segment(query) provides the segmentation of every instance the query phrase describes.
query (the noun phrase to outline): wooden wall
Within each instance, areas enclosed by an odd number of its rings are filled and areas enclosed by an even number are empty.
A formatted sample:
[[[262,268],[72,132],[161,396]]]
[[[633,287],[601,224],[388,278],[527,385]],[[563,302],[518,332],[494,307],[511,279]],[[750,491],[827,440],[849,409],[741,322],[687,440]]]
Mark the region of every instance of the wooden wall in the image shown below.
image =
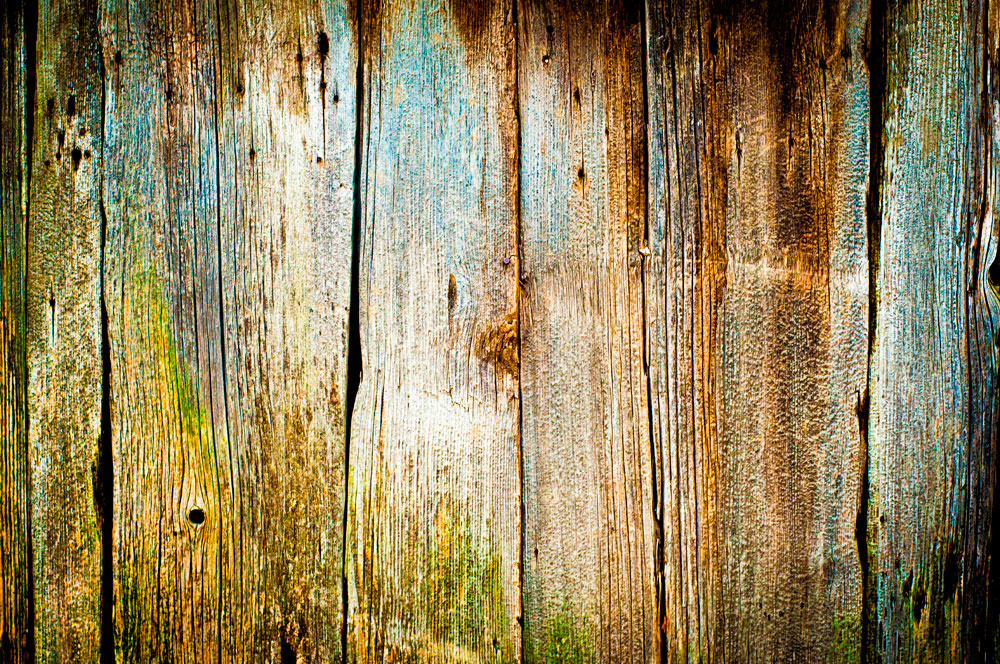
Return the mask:
[[[70,0],[4,6],[2,28],[0,302],[0,659],[4,662],[919,662],[1000,661],[997,359],[1000,271],[997,255],[1000,4],[986,0],[579,0],[210,0]]]

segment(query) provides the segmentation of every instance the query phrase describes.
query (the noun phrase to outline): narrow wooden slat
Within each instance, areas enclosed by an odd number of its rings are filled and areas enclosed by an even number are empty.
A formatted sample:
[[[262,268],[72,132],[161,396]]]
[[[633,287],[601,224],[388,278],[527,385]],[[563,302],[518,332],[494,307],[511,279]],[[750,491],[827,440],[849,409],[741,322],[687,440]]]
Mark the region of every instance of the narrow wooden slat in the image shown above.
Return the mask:
[[[26,399],[27,372],[26,363],[27,334],[25,304],[26,203],[29,170],[30,134],[25,104],[30,87],[25,67],[25,48],[33,52],[30,17],[26,17],[22,3],[4,3],[0,13],[0,68],[3,72],[3,82],[0,86],[0,660],[14,664],[30,661],[32,642],[31,622],[30,499]]]
[[[645,194],[645,144],[641,10],[635,4],[634,3],[519,2],[519,93],[522,123],[521,195],[522,285],[522,386],[525,525],[525,660],[535,662],[654,662],[659,660],[656,572],[657,523],[655,518],[646,367],[644,357]]]
[[[345,390],[353,193],[355,40],[346,3],[191,3],[106,3],[102,23],[107,82],[105,187],[108,222],[106,278],[111,352],[113,445],[115,465],[115,597],[118,661],[339,661],[341,657]]]
[[[864,451],[856,410],[865,390],[868,306],[865,194],[868,172],[868,78],[864,61],[865,3],[752,3],[739,9],[695,0],[647,3],[650,146],[650,268],[647,274],[652,419],[658,456],[663,533],[663,616],[666,661],[858,661],[860,648],[862,581],[855,527],[861,495]]]
[[[31,461],[35,654],[37,662],[97,662],[100,654],[102,485],[101,430],[102,383],[100,298],[101,232],[100,194],[102,133],[102,87],[97,4],[85,2],[39,3],[36,116],[28,243],[28,289],[29,445]]]
[[[984,56],[996,74],[996,14],[985,20],[983,3],[940,1],[917,4],[888,3],[884,28],[885,86],[881,144],[883,151],[877,321],[871,373],[870,468],[871,482],[870,527],[877,621],[875,646],[881,662],[978,661],[988,636],[984,633],[992,494],[995,478],[997,396],[995,339],[999,299],[987,281],[987,270],[995,252],[996,173],[994,128],[996,98],[995,77],[986,82]]]
[[[442,3],[429,2],[368,4],[362,23],[364,62],[363,150],[361,165],[360,324],[363,376],[352,420],[347,538],[349,603],[347,629],[349,659],[363,661],[518,661],[520,652],[519,601],[518,342],[516,281],[517,135],[514,81],[515,34],[509,2]]]

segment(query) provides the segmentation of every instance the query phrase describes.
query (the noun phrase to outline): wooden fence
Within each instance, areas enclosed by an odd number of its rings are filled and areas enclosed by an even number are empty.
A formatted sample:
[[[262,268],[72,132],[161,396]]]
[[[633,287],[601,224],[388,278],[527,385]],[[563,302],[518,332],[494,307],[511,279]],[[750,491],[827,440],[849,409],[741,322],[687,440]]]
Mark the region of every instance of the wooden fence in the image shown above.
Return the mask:
[[[0,658],[4,662],[960,662],[1000,658],[997,492],[997,248],[1000,4],[995,0],[584,0],[46,0],[3,8],[0,294]]]

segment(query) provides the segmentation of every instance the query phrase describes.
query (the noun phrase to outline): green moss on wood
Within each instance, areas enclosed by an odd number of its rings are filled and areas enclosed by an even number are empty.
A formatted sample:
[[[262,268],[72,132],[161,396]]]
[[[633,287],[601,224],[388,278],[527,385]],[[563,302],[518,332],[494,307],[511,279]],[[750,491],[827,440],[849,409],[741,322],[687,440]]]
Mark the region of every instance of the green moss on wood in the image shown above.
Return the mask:
[[[834,616],[832,627],[832,637],[829,656],[829,662],[860,662],[861,638],[861,622],[859,614],[838,614]]]
[[[588,664],[597,660],[592,645],[593,641],[588,618],[577,614],[566,604],[550,619],[545,637],[542,661],[546,664]]]
[[[421,592],[426,599],[427,628],[434,641],[452,644],[473,652],[483,661],[506,662],[515,661],[510,635],[509,618],[504,593],[504,580],[501,551],[495,538],[482,539],[466,518],[465,512],[445,498],[438,509],[434,525],[434,536],[426,553]]]

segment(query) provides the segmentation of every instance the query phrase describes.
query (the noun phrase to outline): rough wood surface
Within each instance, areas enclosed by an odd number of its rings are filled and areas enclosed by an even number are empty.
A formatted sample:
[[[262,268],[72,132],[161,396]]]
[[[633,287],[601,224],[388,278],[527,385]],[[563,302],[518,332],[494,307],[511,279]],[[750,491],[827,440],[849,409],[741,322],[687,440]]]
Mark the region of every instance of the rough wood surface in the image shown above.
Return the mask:
[[[100,651],[102,548],[101,402],[102,386],[100,295],[101,231],[100,191],[103,102],[96,2],[39,3],[34,138],[28,242],[28,290],[27,294],[29,447],[31,462],[35,657],[37,662],[96,662]]]
[[[348,653],[356,661],[517,661],[520,654],[520,517],[518,457],[517,146],[513,18],[509,4],[489,1],[469,4],[456,0],[436,7],[429,3],[368,5],[361,24],[365,68],[360,181],[363,193],[359,255],[359,310],[363,376],[351,425],[349,499],[347,518]]]
[[[3,3],[0,31],[0,65],[4,76],[0,91],[0,660],[14,664],[29,662],[33,646],[31,593],[33,577],[30,558],[30,497],[27,436],[27,333],[25,303],[26,213],[30,167],[30,102],[26,110],[25,100],[32,90],[26,71],[26,55],[34,53],[31,41],[34,28],[32,17],[27,17],[21,3]],[[29,67],[34,63],[29,56],[27,63]]]
[[[525,533],[524,548],[525,661],[534,662],[656,662],[660,656],[655,582],[657,541],[644,348],[645,156],[641,7],[628,3],[596,4],[557,2],[519,2],[519,93],[521,115],[522,383]]]
[[[863,56],[867,7],[853,3],[755,3],[740,10],[694,1],[648,3],[648,89],[650,128],[650,268],[646,274],[653,420],[658,461],[663,531],[663,614],[666,661],[858,661],[862,579],[855,533],[865,455],[856,411],[865,388],[868,305],[865,198],[868,169],[868,88]]]
[[[118,661],[340,661],[346,361],[352,222],[356,54],[352,18],[345,3],[190,3],[181,0],[164,4],[107,2],[102,17],[106,80],[105,198],[108,232],[105,279],[109,322],[115,491],[115,632]]]
[[[1000,267],[997,255],[1000,1],[570,0],[69,0],[3,7],[0,59],[0,490],[0,662],[573,662],[995,662],[1000,656],[1000,544],[997,349]]]
[[[937,1],[917,5],[889,3],[884,26],[885,97],[881,121],[883,149],[876,331],[871,370],[870,462],[871,492],[869,520],[877,627],[875,644],[884,662],[979,661],[987,638],[985,621],[992,492],[996,485],[996,367],[997,293],[988,286],[987,271],[995,255],[996,167],[996,9],[986,18],[984,4]]]

